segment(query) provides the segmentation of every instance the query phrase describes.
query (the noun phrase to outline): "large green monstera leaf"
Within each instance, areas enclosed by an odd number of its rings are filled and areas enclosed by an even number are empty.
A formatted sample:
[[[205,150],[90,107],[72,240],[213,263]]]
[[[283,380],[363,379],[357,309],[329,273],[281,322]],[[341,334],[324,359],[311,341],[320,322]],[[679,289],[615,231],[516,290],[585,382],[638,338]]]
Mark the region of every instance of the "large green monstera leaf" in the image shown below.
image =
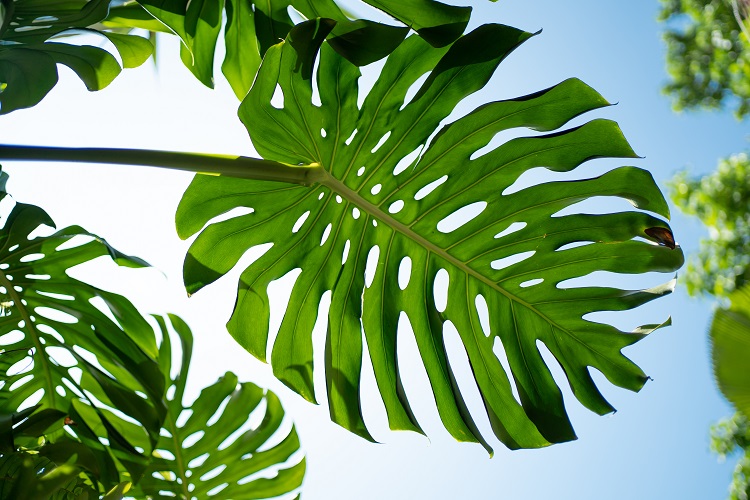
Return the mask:
[[[314,401],[312,331],[323,295],[331,290],[325,350],[325,372],[331,417],[339,424],[369,439],[360,409],[360,382],[364,337],[391,428],[420,431],[400,380],[396,348],[399,314],[408,316],[442,421],[449,432],[459,440],[486,443],[472,421],[453,375],[443,335],[448,322],[458,330],[495,435],[510,448],[538,447],[575,438],[559,389],[537,347],[542,342],[560,364],[575,395],[584,406],[602,415],[613,410],[592,381],[588,367],[601,371],[612,384],[638,391],[648,377],[620,351],[659,326],[649,324],[630,333],[582,318],[590,312],[628,310],[672,291],[673,283],[642,291],[592,286],[566,287],[562,282],[598,271],[619,273],[674,272],[684,261],[665,220],[642,212],[557,215],[561,210],[593,197],[620,197],[643,209],[668,219],[668,205],[648,172],[634,167],[620,167],[596,178],[533,185],[513,192],[509,188],[525,173],[539,166],[555,172],[571,171],[588,160],[603,157],[636,157],[615,122],[600,119],[547,135],[515,138],[495,147],[485,148],[499,132],[520,127],[552,132],[583,112],[608,105],[600,95],[576,79],[518,99],[488,103],[448,125],[439,126],[461,99],[483,87],[504,57],[532,35],[503,25],[484,25],[447,48],[433,48],[420,37],[409,37],[388,58],[374,86],[358,108],[358,68],[323,43],[316,76],[320,103],[303,68],[312,66],[310,44],[320,44],[330,23],[320,21],[295,27],[285,42],[269,48],[254,85],[238,111],[256,148],[265,159],[296,166],[305,174],[299,185],[196,175],[177,209],[177,231],[184,238],[199,232],[186,257],[183,277],[190,294],[215,281],[235,266],[248,248],[269,243],[273,245],[242,273],[234,312],[228,324],[231,334],[256,357],[265,361],[269,340],[269,283],[299,269],[270,357],[275,376],[307,399]],[[410,87],[425,73],[429,74],[412,99],[404,102]],[[447,301],[440,299],[436,281],[447,280]],[[241,206],[246,213],[224,215],[222,222],[210,220]],[[511,373],[505,372],[498,353],[502,345]],[[488,325],[482,326],[482,310],[488,311]],[[474,209],[473,218],[465,215],[466,206]]]
[[[714,371],[718,385],[724,395],[741,413],[750,419],[750,371],[748,367],[750,363],[750,287],[746,286],[734,292],[730,297],[731,301],[730,307],[717,310],[714,316],[710,330]]]
[[[15,110],[34,106],[42,100],[58,81],[57,63],[66,65],[78,75],[90,91],[100,90],[110,84],[121,71],[122,67],[129,68],[141,65],[152,54],[153,46],[147,39],[129,34],[100,31],[87,28],[105,19],[109,14],[110,0],[58,0],[54,2],[47,0],[0,0],[0,114],[5,114]],[[121,58],[122,64],[107,50],[93,45],[78,45],[65,43],[67,36],[81,33],[95,35],[112,44]]]
[[[432,0],[363,0],[368,4],[384,12],[400,22],[402,26],[392,26],[363,19],[351,20],[334,0],[273,0],[267,1],[243,0],[138,0],[139,4],[182,39],[181,56],[185,64],[203,84],[213,88],[215,50],[219,34],[224,24],[226,53],[221,69],[238,97],[242,99],[252,84],[261,61],[268,48],[284,39],[295,24],[290,8],[308,19],[323,17],[336,20],[337,24],[330,34],[330,43],[339,53],[358,65],[368,64],[391,53],[412,29],[435,46],[443,46],[452,42],[465,30],[472,8],[451,6]],[[151,29],[149,22],[130,5],[121,9],[114,9],[110,21],[116,26],[133,26]]]
[[[0,413],[9,414],[38,403],[45,409],[62,411],[71,424],[48,436],[51,441],[74,438],[96,452],[91,470],[105,485],[118,483],[122,466],[134,479],[139,476],[146,464],[143,452],[148,454],[155,444],[166,412],[161,396],[165,389],[157,361],[158,351],[152,327],[124,297],[97,288],[70,277],[67,270],[101,256],[109,256],[122,265],[143,266],[144,262],[119,253],[104,241],[78,227],[68,227],[48,236],[35,236],[31,234],[43,226],[54,227],[54,223],[42,209],[36,206],[17,203],[9,213],[0,232],[0,292],[2,311],[0,324]],[[128,420],[139,422],[142,450],[136,449],[132,441],[122,435],[123,425]],[[1,173],[0,178],[4,190],[7,174]]]
[[[188,327],[177,316],[169,316],[170,324],[179,336],[182,354],[180,366],[175,375],[170,375],[172,354],[170,335],[165,321],[158,317],[163,337],[160,353],[160,365],[171,390],[167,393],[168,415],[153,457],[144,477],[129,494],[137,498],[223,498],[252,499],[273,498],[293,491],[300,487],[305,471],[305,459],[301,456],[299,439],[294,428],[284,430],[282,423],[284,412],[276,395],[251,383],[239,383],[235,374],[228,372],[214,384],[205,388],[190,406],[184,402],[185,385],[192,353],[192,335]],[[284,434],[277,444],[270,444],[279,432]],[[250,428],[245,427],[252,413],[258,421],[250,421]]]

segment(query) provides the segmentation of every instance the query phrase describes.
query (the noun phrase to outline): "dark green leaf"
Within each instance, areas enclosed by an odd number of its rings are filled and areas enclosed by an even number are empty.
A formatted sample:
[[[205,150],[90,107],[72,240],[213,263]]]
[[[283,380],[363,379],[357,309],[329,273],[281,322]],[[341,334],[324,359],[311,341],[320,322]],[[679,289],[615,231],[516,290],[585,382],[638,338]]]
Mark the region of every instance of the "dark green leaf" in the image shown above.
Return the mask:
[[[242,99],[249,89],[262,58],[270,47],[285,39],[295,24],[289,13],[290,6],[306,19],[327,18],[336,25],[330,32],[331,47],[356,65],[366,65],[387,56],[403,41],[411,28],[435,46],[446,46],[461,35],[467,24],[472,8],[449,6],[433,0],[420,0],[408,2],[370,1],[366,2],[393,16],[403,26],[391,26],[366,20],[350,20],[334,0],[271,0],[266,2],[227,0],[225,4],[226,15],[225,36],[227,52],[221,68],[237,96]],[[223,1],[217,2],[178,0],[138,0],[142,6],[182,39],[181,57],[198,79],[209,87],[213,87],[213,63],[216,40],[221,27]],[[143,28],[142,13],[133,11],[133,23],[128,25],[127,14],[119,13],[117,24]]]
[[[299,441],[295,429],[286,430],[282,425],[284,413],[277,396],[250,383],[239,383],[235,375],[229,371],[213,385],[203,389],[197,399],[188,406],[184,401],[184,391],[192,350],[192,333],[179,318],[170,315],[170,323],[181,340],[182,362],[176,376],[169,381],[175,389],[169,403],[169,412],[152,460],[143,478],[130,494],[138,498],[196,497],[207,498],[209,491],[214,496],[219,489],[222,498],[240,498],[244,499],[271,498],[296,490],[301,484],[305,469],[305,462],[301,455]],[[172,349],[166,324],[159,318],[164,340],[159,353],[162,360],[171,359]],[[285,437],[277,444],[262,451],[258,451],[275,435],[283,432]],[[262,416],[261,422],[248,429],[243,427],[249,420],[251,413]],[[162,363],[164,376],[170,377],[169,363]],[[268,472],[276,473],[274,479],[266,479]],[[185,422],[178,426],[178,420]]]
[[[300,268],[270,357],[276,377],[313,402],[312,332],[324,292],[331,290],[325,369],[331,418],[356,433],[369,439],[360,410],[360,375],[364,345],[362,329],[391,428],[419,430],[400,381],[396,354],[397,336],[410,334],[396,328],[401,311],[409,318],[444,426],[459,440],[480,442],[489,447],[477,431],[453,377],[444,338],[448,322],[458,329],[495,434],[509,447],[537,447],[575,438],[559,389],[538,349],[544,343],[560,364],[579,402],[599,414],[613,411],[594,384],[588,367],[601,371],[615,385],[638,391],[648,377],[620,351],[662,325],[647,325],[630,333],[582,319],[589,312],[630,309],[672,291],[673,284],[633,291],[604,287],[566,287],[563,282],[599,271],[632,274],[675,271],[683,262],[682,250],[667,248],[645,230],[663,235],[670,231],[665,221],[642,212],[557,215],[561,210],[596,196],[624,198],[637,207],[668,218],[668,206],[649,173],[631,166],[615,169],[598,178],[536,184],[514,193],[504,193],[525,173],[539,167],[564,173],[595,157],[636,157],[615,123],[603,119],[547,135],[517,138],[483,151],[500,131],[522,127],[551,132],[584,112],[608,105],[600,95],[578,80],[568,80],[552,88],[517,99],[490,103],[440,129],[440,124],[464,97],[482,88],[505,57],[531,35],[507,26],[486,24],[447,48],[435,49],[419,37],[409,37],[389,56],[377,81],[359,110],[357,100],[358,69],[324,43],[316,76],[322,106],[312,104],[312,85],[300,71],[299,51],[285,43],[268,49],[253,87],[239,109],[257,151],[266,159],[319,169],[320,182],[311,187],[197,175],[176,212],[178,232],[183,238],[194,234],[213,218],[240,206],[252,212],[207,225],[191,246],[184,267],[185,284],[191,294],[230,271],[249,247],[269,243],[274,245],[243,272],[229,330],[257,358],[265,360],[269,339],[269,283]],[[449,215],[477,202],[485,204],[480,214],[450,230],[441,226]],[[433,288],[441,269],[449,278],[447,306],[438,305]],[[430,75],[409,102],[404,103],[408,89],[426,72]],[[380,250],[368,286],[365,271],[371,250]],[[481,326],[480,297],[489,311],[489,332]],[[398,285],[407,256],[411,265],[408,286]],[[495,351],[502,344],[512,373],[506,373]],[[283,93],[283,108],[270,104],[278,85]],[[505,267],[498,264],[521,255],[526,258]],[[290,33],[299,46],[301,30]]]
[[[10,413],[27,404],[30,397],[40,398],[43,408],[68,414],[77,425],[69,430],[74,434],[85,433],[89,428],[98,430],[84,437],[102,449],[98,439],[107,438],[118,458],[136,476],[138,463],[144,459],[119,433],[123,414],[141,424],[139,430],[144,449],[150,450],[156,442],[166,410],[161,399],[164,389],[164,381],[155,359],[158,355],[153,329],[128,300],[118,295],[101,290],[70,277],[66,272],[73,267],[106,254],[139,266],[143,261],[132,261],[109,246],[102,240],[78,227],[65,228],[49,236],[27,237],[41,225],[53,226],[51,219],[42,209],[30,205],[16,204],[8,216],[0,233],[0,291],[2,299],[1,335],[0,376],[5,383],[0,390],[0,411]],[[104,405],[115,406],[120,414],[111,413]],[[106,313],[96,307],[96,299],[106,309]],[[111,477],[117,484],[119,475],[115,470]],[[149,399],[143,399],[135,391],[145,393]]]
[[[750,371],[748,367],[750,363],[750,287],[746,286],[730,294],[731,305],[727,308],[723,308],[716,311],[710,331],[714,372],[718,385],[724,395],[746,418],[750,418]]]

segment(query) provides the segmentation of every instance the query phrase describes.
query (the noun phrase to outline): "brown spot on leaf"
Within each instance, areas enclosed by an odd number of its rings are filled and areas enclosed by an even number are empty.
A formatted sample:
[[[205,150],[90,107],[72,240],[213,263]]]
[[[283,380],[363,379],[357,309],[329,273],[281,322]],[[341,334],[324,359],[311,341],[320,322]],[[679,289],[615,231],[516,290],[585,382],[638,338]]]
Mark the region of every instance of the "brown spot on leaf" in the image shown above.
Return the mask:
[[[667,247],[674,250],[676,246],[673,234],[668,228],[660,227],[653,227],[645,229],[645,234],[656,240],[659,244]]]
[[[64,420],[64,425],[69,425],[76,426],[77,424],[73,419],[67,416],[66,416]]]

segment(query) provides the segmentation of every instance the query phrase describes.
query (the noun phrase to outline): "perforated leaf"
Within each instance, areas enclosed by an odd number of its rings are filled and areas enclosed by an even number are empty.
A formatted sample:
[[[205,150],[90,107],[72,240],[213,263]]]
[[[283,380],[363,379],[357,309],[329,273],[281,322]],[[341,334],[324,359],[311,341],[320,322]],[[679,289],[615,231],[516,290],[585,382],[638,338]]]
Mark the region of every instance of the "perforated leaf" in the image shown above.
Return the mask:
[[[543,182],[512,192],[509,188],[525,173],[539,167],[558,172],[572,171],[584,162],[598,157],[636,157],[615,122],[599,119],[553,134],[517,138],[486,148],[498,132],[522,127],[551,132],[583,112],[608,105],[600,95],[576,79],[518,99],[488,103],[450,124],[440,125],[461,99],[483,87],[504,57],[532,35],[503,25],[484,25],[443,50],[434,48],[418,37],[410,37],[391,54],[360,109],[357,105],[360,70],[323,43],[317,76],[321,105],[314,104],[311,81],[303,72],[312,45],[322,40],[318,25],[309,23],[293,29],[286,41],[268,50],[255,83],[238,111],[259,153],[267,159],[311,169],[312,186],[196,176],[177,209],[177,228],[182,238],[200,232],[185,258],[184,277],[188,292],[195,292],[228,272],[248,248],[268,243],[273,246],[243,271],[229,328],[236,340],[263,361],[269,345],[269,283],[299,269],[270,358],[276,377],[309,400],[314,401],[312,331],[323,295],[330,290],[325,373],[331,417],[339,424],[369,439],[360,409],[360,375],[365,342],[391,428],[420,431],[399,378],[396,336],[413,334],[397,327],[401,311],[408,317],[444,426],[458,440],[486,442],[475,427],[453,375],[444,339],[448,322],[458,330],[495,435],[510,448],[538,447],[575,438],[559,389],[541,355],[539,345],[543,343],[560,364],[575,395],[582,404],[601,415],[613,410],[594,384],[588,367],[601,371],[612,384],[638,391],[648,378],[620,351],[660,325],[648,325],[629,333],[582,318],[590,312],[627,310],[672,291],[673,283],[646,290],[588,286],[568,288],[560,283],[598,271],[628,274],[675,271],[684,260],[665,221],[643,212],[557,215],[561,210],[596,196],[624,198],[637,207],[668,218],[667,203],[648,172],[634,167],[620,167],[596,178],[561,182]],[[211,224],[211,219],[240,206],[251,212]],[[438,275],[447,278],[447,304],[437,303]],[[430,74],[408,104],[404,100],[412,84],[425,73]],[[502,345],[512,373],[505,371],[497,352]],[[489,329],[483,328],[479,302],[486,304]],[[474,215],[460,215],[466,206],[474,207]]]
[[[287,429],[282,425],[284,412],[276,395],[249,382],[239,383],[235,374],[228,372],[214,384],[203,389],[197,399],[190,405],[184,401],[185,385],[192,353],[192,333],[178,317],[170,316],[170,323],[179,336],[182,354],[182,363],[174,378],[170,377],[170,364],[172,349],[166,324],[159,318],[164,341],[160,348],[161,365],[165,376],[174,389],[168,400],[168,417],[147,472],[130,494],[137,498],[227,498],[256,499],[271,498],[292,492],[300,487],[305,471],[305,459],[301,456],[299,440],[295,428]]]
[[[11,413],[38,402],[47,410],[60,410],[75,423],[68,427],[69,433],[87,447],[97,451],[92,468],[105,485],[119,483],[120,468],[124,468],[136,478],[145,465],[145,458],[121,432],[124,417],[137,421],[146,452],[155,444],[166,410],[161,398],[165,386],[156,359],[158,353],[153,329],[128,300],[70,277],[68,272],[72,267],[106,255],[122,265],[143,266],[143,261],[121,254],[101,239],[76,226],[62,229],[48,236],[32,235],[42,226],[54,227],[54,223],[40,207],[16,203],[5,219],[0,234],[0,350],[0,412]],[[50,438],[53,442],[64,435],[62,426]],[[2,173],[0,177],[4,195],[4,185],[8,174]]]

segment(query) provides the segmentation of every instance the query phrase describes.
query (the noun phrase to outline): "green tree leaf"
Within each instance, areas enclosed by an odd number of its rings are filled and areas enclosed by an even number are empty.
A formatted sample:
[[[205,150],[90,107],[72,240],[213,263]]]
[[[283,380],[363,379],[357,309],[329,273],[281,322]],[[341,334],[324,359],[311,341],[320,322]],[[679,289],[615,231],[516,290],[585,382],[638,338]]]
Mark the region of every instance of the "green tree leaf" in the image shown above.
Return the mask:
[[[336,21],[335,28],[330,32],[331,46],[346,58],[358,65],[365,65],[380,59],[391,53],[406,36],[410,28],[435,46],[447,46],[462,34],[468,22],[471,8],[446,5],[434,0],[420,0],[416,2],[370,1],[365,2],[392,16],[404,26],[392,26],[365,20],[350,20],[334,0],[273,0],[266,2],[231,0],[219,1],[157,0],[138,0],[141,5],[182,39],[181,58],[186,65],[203,84],[213,88],[214,51],[221,28],[223,15],[222,10],[226,11],[225,37],[226,55],[222,65],[222,70],[238,98],[242,99],[250,88],[263,56],[269,48],[285,38],[296,23],[288,11],[291,7],[307,19],[328,18]],[[127,26],[127,14],[119,13],[118,24]],[[134,13],[133,27],[142,23],[140,14]]]
[[[275,497],[295,490],[300,487],[305,470],[305,460],[300,458],[300,443],[294,426],[289,431],[282,428],[283,410],[276,395],[249,382],[239,383],[235,374],[228,372],[214,384],[203,389],[197,399],[188,406],[184,400],[185,385],[192,353],[192,332],[177,316],[169,316],[170,324],[181,340],[182,363],[173,379],[170,375],[172,352],[169,332],[164,321],[159,318],[164,341],[160,349],[161,366],[174,392],[168,398],[169,412],[152,460],[143,478],[129,494],[139,498],[167,498],[165,492],[170,492],[169,497],[185,498],[203,498],[220,493],[222,498],[258,499]],[[250,428],[243,430],[251,415],[257,413],[260,421]],[[281,432],[286,433],[279,443],[268,447],[269,439]],[[276,472],[270,479],[267,474]]]
[[[709,237],[701,240],[699,250],[695,255],[689,256],[685,272],[681,279],[691,295],[706,294],[725,297],[748,281],[748,266],[750,262],[750,220],[747,216],[750,211],[750,160],[745,152],[720,160],[716,171],[706,176],[694,177],[684,171],[676,175],[669,183],[672,201],[685,214],[697,217],[708,229]]]
[[[661,0],[662,8],[658,18],[665,23],[664,39],[667,46],[667,68],[671,79],[664,88],[664,92],[673,98],[676,110],[699,108],[712,109],[731,108],[739,118],[746,116],[750,110],[750,47],[748,39],[733,11],[732,0]],[[738,14],[743,25],[747,25],[747,1],[737,0]]]
[[[75,226],[62,229],[48,236],[32,236],[42,226],[54,227],[53,220],[39,207],[17,203],[10,212],[0,233],[0,290],[3,314],[0,318],[0,380],[0,410],[5,413],[14,412],[37,399],[45,408],[63,411],[76,424],[68,427],[69,433],[93,449],[106,452],[95,457],[98,462],[96,468],[106,486],[121,482],[114,457],[134,477],[139,477],[146,460],[120,432],[126,417],[140,423],[139,431],[148,452],[156,442],[167,409],[162,401],[164,382],[156,359],[158,352],[152,327],[125,298],[97,288],[70,277],[68,269],[104,255],[133,266],[143,266],[144,262],[117,252],[103,240]],[[60,425],[58,434],[50,438],[53,442],[64,434]],[[2,173],[2,185],[8,176]],[[143,399],[137,392],[145,394],[148,399]]]
[[[127,34],[108,33],[88,28],[104,20],[108,16],[109,0],[61,0],[53,3],[35,0],[4,2],[3,18],[0,22],[0,57],[0,115],[35,105],[57,84],[57,63],[68,65],[82,79],[89,90],[99,90],[107,86],[121,71],[120,63],[107,51],[94,46],[63,43],[64,39],[82,31],[103,36],[111,42],[122,58],[124,67],[135,67],[143,63],[153,52],[153,46],[147,39]]]
[[[710,332],[714,370],[717,383],[723,394],[746,418],[750,418],[750,372],[747,368],[750,361],[750,288],[746,286],[730,294],[731,305],[727,308],[718,309],[715,314],[711,325]]]
[[[564,173],[596,157],[636,157],[615,123],[603,119],[548,135],[516,138],[477,156],[500,131],[521,127],[551,132],[583,112],[608,105],[604,99],[582,82],[571,79],[549,89],[513,100],[489,103],[446,126],[439,126],[460,100],[484,86],[500,62],[531,34],[501,25],[484,25],[447,48],[434,48],[419,37],[409,37],[388,58],[379,77],[359,109],[356,85],[359,70],[324,43],[316,76],[321,104],[313,104],[312,80],[304,75],[309,53],[323,40],[317,24],[307,23],[292,29],[286,43],[271,47],[239,112],[259,153],[268,160],[316,167],[318,182],[311,187],[197,175],[186,192],[176,214],[178,232],[183,239],[200,231],[186,258],[183,278],[190,294],[228,273],[248,248],[272,242],[272,246],[243,272],[228,331],[255,356],[265,361],[269,342],[269,282],[300,269],[270,357],[275,375],[292,389],[314,402],[312,333],[322,296],[330,290],[325,372],[331,418],[346,428],[370,440],[360,409],[360,375],[364,345],[362,329],[391,428],[420,431],[400,382],[396,348],[400,312],[408,316],[443,424],[456,439],[487,444],[476,429],[455,381],[443,338],[448,321],[456,328],[464,346],[495,434],[508,447],[538,447],[575,438],[558,388],[537,347],[544,343],[561,365],[575,396],[588,408],[601,414],[614,410],[596,388],[588,370],[595,367],[617,386],[638,391],[648,377],[620,351],[662,325],[647,325],[629,334],[582,318],[591,312],[628,310],[672,291],[673,282],[647,290],[559,286],[565,281],[599,271],[629,274],[676,271],[684,260],[665,221],[642,212],[557,215],[563,209],[595,196],[623,197],[637,207],[668,218],[668,205],[648,172],[626,166],[592,179],[543,183],[503,195],[523,174],[539,166]],[[474,203],[482,213],[454,228],[443,227],[448,216]],[[438,274],[448,274],[448,305],[438,305],[433,288]],[[251,212],[211,224],[211,219],[240,206]],[[411,100],[404,104],[408,90],[425,72],[430,74]],[[480,297],[489,311],[489,332],[481,326]],[[506,373],[495,350],[502,344],[512,373]],[[398,283],[408,260],[411,266],[407,286]],[[498,264],[514,256],[526,259],[504,267]],[[367,276],[368,259],[376,270]],[[271,101],[283,93],[283,105]],[[581,241],[589,245],[565,248]]]

